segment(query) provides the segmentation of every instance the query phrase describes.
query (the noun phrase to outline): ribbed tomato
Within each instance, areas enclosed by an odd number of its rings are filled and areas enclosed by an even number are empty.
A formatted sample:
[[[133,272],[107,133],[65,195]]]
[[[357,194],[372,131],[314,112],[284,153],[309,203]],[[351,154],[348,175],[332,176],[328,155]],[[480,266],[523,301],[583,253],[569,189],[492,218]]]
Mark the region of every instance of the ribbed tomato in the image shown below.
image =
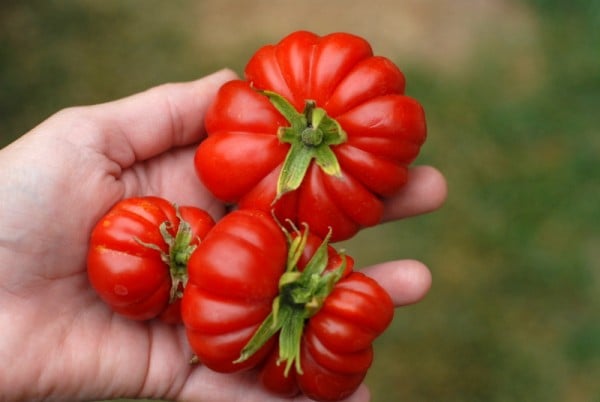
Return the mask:
[[[282,223],[289,219],[299,225],[307,222],[312,232],[323,238],[332,227],[331,242],[350,238],[361,228],[380,223],[383,211],[383,199],[394,194],[406,183],[408,166],[416,157],[426,137],[425,114],[419,102],[405,95],[405,79],[403,73],[387,58],[374,55],[371,46],[363,38],[345,33],[335,33],[321,37],[305,31],[291,33],[277,44],[262,47],[251,58],[245,69],[245,79],[228,82],[221,88],[206,115],[205,124],[208,138],[201,143],[195,157],[196,170],[204,185],[223,201],[237,203],[239,207],[269,211],[274,207],[278,218]]]
[[[92,231],[87,259],[88,276],[92,286],[103,300],[116,312],[129,318],[137,320],[144,320],[160,316],[165,322],[180,323],[179,300],[187,278],[187,261],[200,240],[204,237],[214,224],[212,217],[202,209],[190,206],[176,207],[168,201],[162,198],[149,196],[124,199],[116,204],[97,224]]]

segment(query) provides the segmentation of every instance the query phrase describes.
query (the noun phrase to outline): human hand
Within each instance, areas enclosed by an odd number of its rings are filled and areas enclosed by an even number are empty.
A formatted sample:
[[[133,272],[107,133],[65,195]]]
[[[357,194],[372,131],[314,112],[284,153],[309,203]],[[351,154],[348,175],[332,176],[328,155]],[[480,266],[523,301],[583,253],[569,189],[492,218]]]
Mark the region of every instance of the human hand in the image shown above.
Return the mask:
[[[254,372],[226,375],[215,373],[202,366],[193,367],[187,362],[192,353],[187,344],[183,328],[167,325],[159,321],[135,322],[112,313],[93,291],[88,282],[85,263],[90,232],[97,221],[119,200],[132,196],[157,195],[181,205],[196,205],[206,210],[217,219],[226,211],[224,205],[213,198],[200,184],[195,174],[192,161],[196,146],[203,136],[203,115],[220,85],[236,76],[231,71],[224,70],[194,82],[163,85],[121,100],[93,106],[69,108],[54,115],[0,152],[0,326],[2,333],[0,340],[0,400],[86,400],[124,397],[214,401],[273,401],[280,400],[265,393],[256,382]],[[390,220],[432,211],[442,204],[446,193],[445,180],[434,168],[418,167],[411,171],[412,178],[399,196],[387,202],[385,219]],[[393,261],[363,269],[388,291],[397,306],[413,303],[422,298],[429,288],[431,277],[426,267],[415,261]],[[363,385],[348,401],[368,401],[368,392]]]

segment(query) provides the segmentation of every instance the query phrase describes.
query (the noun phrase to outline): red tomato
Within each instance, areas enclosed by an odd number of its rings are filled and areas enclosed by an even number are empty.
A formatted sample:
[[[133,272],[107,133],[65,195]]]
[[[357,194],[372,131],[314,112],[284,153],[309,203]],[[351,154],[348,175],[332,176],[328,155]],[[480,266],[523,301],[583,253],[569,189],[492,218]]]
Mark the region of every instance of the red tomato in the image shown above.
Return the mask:
[[[119,202],[98,222],[92,232],[87,259],[88,276],[92,286],[103,300],[116,312],[129,318],[137,320],[145,320],[160,316],[164,322],[180,322],[179,301],[183,287],[187,279],[186,264],[191,252],[212,227],[214,222],[210,215],[199,208],[188,206],[183,206],[176,209],[170,202],[158,197],[141,197],[125,199]]]
[[[239,210],[227,215],[219,221],[193,253],[188,263],[189,280],[185,289],[182,301],[182,316],[189,342],[199,361],[215,371],[232,372],[255,366],[271,350],[273,341],[269,342],[251,358],[242,363],[235,363],[242,349],[271,310],[273,301],[278,293],[278,282],[286,267],[288,247],[283,231],[270,215],[261,211]]]
[[[401,71],[388,59],[374,55],[369,44],[362,38],[344,33],[336,33],[321,37],[304,31],[291,34],[275,45],[268,45],[258,50],[245,67],[245,80],[235,80],[225,84],[218,93],[206,116],[205,125],[209,137],[198,147],[195,159],[196,171],[203,183],[221,200],[239,204],[240,208],[271,210],[274,205],[276,214],[281,223],[289,219],[297,224],[308,223],[312,232],[323,238],[333,228],[332,242],[349,238],[361,228],[380,223],[383,211],[383,199],[396,193],[406,182],[408,165],[415,159],[426,137],[426,123],[423,109],[417,101],[404,95],[405,79]]]

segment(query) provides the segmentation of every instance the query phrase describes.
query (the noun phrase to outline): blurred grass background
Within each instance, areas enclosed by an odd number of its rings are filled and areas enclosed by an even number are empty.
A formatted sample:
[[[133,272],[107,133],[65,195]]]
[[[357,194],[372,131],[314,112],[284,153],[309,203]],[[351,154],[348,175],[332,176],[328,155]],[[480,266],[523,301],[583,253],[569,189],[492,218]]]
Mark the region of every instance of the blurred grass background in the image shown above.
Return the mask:
[[[240,0],[172,1],[144,0],[116,1],[3,0],[0,4],[0,147],[7,144],[56,111],[66,106],[109,101],[167,81],[192,80],[227,65],[240,73],[250,55],[262,44],[275,42],[296,28],[322,33],[349,31],[368,38],[376,52],[394,60],[407,75],[407,93],[425,104],[430,135],[417,162],[436,165],[447,175],[450,193],[446,206],[436,213],[366,230],[344,245],[362,266],[391,259],[412,258],[423,260],[432,270],[434,281],[428,297],[419,304],[398,310],[391,329],[376,343],[376,360],[368,378],[374,401],[600,401],[600,137],[598,130],[600,99],[600,2],[587,1],[535,0],[379,1],[247,1]]]

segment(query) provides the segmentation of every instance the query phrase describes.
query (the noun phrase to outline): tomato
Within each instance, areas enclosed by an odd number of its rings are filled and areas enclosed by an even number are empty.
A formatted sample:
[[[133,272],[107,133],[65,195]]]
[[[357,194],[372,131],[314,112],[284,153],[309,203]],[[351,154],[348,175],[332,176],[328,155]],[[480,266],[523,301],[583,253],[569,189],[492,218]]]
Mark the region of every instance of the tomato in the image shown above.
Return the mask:
[[[124,199],[116,204],[97,224],[92,231],[87,259],[87,265],[89,281],[101,298],[105,302],[116,312],[131,319],[144,320],[159,317],[164,321],[172,323],[180,322],[179,300],[187,278],[187,263],[192,251],[213,226],[214,222],[210,215],[202,209],[190,206],[182,206],[177,208],[165,199],[150,196]]]
[[[214,371],[229,373],[260,367],[260,379],[266,388],[281,395],[293,396],[300,391],[317,400],[339,400],[353,393],[363,380],[373,358],[372,342],[390,324],[393,314],[393,304],[388,294],[373,280],[361,273],[353,271],[354,262],[352,258],[336,251],[329,243],[330,235],[323,239],[310,233],[307,228],[289,233],[268,213],[258,210],[241,209],[230,213],[215,225],[193,252],[188,262],[188,280],[181,302],[181,311],[188,341],[198,361]]]
[[[396,193],[407,181],[408,166],[417,156],[426,136],[425,113],[419,102],[405,95],[405,79],[403,73],[387,58],[374,55],[369,43],[360,37],[344,33],[335,33],[321,37],[305,31],[291,33],[277,44],[262,47],[250,59],[245,69],[245,80],[233,80],[222,86],[206,115],[205,125],[208,136],[198,147],[195,157],[196,172],[203,183],[217,198],[244,208],[270,211],[274,206],[279,222],[290,220],[298,225],[306,222],[314,233],[323,239],[332,227],[331,242],[350,238],[361,228],[375,225],[381,221],[384,199]]]
[[[239,210],[230,213],[218,222],[192,254],[188,263],[189,278],[182,300],[182,316],[190,346],[201,363],[216,371],[223,372],[239,371],[257,365],[270,350],[273,342],[268,342],[251,358],[242,363],[235,363],[242,349],[271,310],[273,301],[278,293],[278,282],[286,267],[288,245],[283,232],[272,216],[262,211]]]

